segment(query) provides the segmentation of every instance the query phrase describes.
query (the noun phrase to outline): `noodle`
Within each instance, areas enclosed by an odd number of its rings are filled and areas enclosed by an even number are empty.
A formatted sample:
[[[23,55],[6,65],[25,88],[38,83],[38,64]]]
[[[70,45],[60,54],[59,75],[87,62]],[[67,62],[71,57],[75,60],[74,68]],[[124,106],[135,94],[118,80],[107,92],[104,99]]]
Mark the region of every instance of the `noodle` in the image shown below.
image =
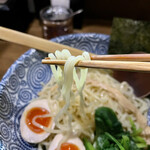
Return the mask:
[[[125,129],[130,131],[131,127],[129,119],[130,118],[134,121],[137,127],[141,127],[136,116],[130,107],[126,111],[125,106],[121,105],[122,98],[128,99],[129,103],[133,104],[135,108],[139,110],[142,115],[147,116],[148,104],[148,99],[144,99],[136,97],[132,88],[125,82],[120,83],[111,76],[111,72],[107,70],[102,70],[90,69],[89,70],[79,68],[78,72],[74,67],[77,62],[85,59],[89,60],[90,58],[87,52],[80,56],[76,57],[72,56],[67,50],[63,50],[62,53],[56,50],[55,57],[53,54],[49,54],[50,59],[68,59],[64,67],[64,68],[59,66],[55,67],[53,64],[51,67],[53,73],[53,77],[51,79],[43,88],[39,95],[38,99],[47,99],[49,102],[49,106],[53,116],[55,116],[54,120],[56,125],[55,129],[52,131],[49,129],[44,128],[47,132],[58,133],[65,133],[65,136],[59,144],[60,148],[61,143],[66,141],[70,136],[75,135],[79,136],[80,138],[85,137],[89,138],[92,142],[94,139],[94,115],[95,109],[101,106],[106,106],[112,108]],[[46,145],[51,142],[53,134],[52,133],[45,143],[45,140],[42,144]],[[39,149],[41,148],[39,145]]]

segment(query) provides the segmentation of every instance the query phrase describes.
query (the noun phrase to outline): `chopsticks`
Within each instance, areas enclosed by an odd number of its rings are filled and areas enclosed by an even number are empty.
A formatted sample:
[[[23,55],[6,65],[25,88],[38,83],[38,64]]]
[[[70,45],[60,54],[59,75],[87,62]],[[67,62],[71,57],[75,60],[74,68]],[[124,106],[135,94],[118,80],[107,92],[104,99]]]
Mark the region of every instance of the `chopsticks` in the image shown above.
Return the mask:
[[[94,60],[89,61],[85,60],[83,61],[79,61],[76,65],[76,67],[83,67],[92,68],[109,69],[113,69],[122,70],[144,72],[150,72],[150,62],[144,62],[140,62],[141,60],[143,61],[148,59],[146,58],[145,60],[143,56],[149,57],[150,55],[150,54],[143,54],[145,55],[138,54],[134,54],[134,56],[138,55],[138,58],[141,58],[140,61],[135,57],[132,59],[130,55],[129,59],[131,61],[126,61],[125,57],[122,56],[124,55],[120,55],[123,57],[123,62],[118,56],[112,55],[111,55],[114,60],[110,59],[106,55],[105,60]],[[66,61],[67,60],[51,60],[47,58],[46,58],[42,60],[43,65],[44,64],[59,65],[64,65]],[[98,56],[99,58],[104,56],[102,55],[100,57]],[[95,59],[97,57],[93,58]],[[116,59],[113,58],[117,57],[116,58]],[[126,55],[123,56],[127,56],[127,55]],[[141,55],[142,57],[139,56]],[[150,61],[150,59],[148,60],[149,61]],[[129,55],[131,54],[127,54]]]
[[[150,54],[135,54],[115,55],[97,55],[90,53],[90,54],[92,61],[81,61],[76,64],[76,66],[82,67],[99,68],[117,69],[122,70],[140,71],[144,71],[149,72],[150,70],[150,66],[149,62],[144,62],[146,61],[150,61]],[[37,49],[50,53],[54,53],[56,49],[62,50],[63,49],[68,49],[71,53],[71,54],[76,56],[82,54],[83,51],[78,49],[74,48],[61,44],[50,41],[37,37],[23,33],[9,29],[5,28],[0,26],[0,39],[18,44],[30,47]],[[65,61],[55,61],[55,62],[51,60],[42,60],[42,63],[64,65]]]
[[[44,52],[53,53],[58,49],[58,50],[67,49],[71,52],[71,54],[75,56],[80,55],[84,52],[83,51],[69,46],[54,42],[41,38],[31,35],[17,31],[0,26],[0,39],[11,42],[22,45],[37,49],[44,51]],[[150,54],[133,54],[115,55],[97,55],[90,53],[91,59],[94,60],[120,60],[137,61],[150,61]]]

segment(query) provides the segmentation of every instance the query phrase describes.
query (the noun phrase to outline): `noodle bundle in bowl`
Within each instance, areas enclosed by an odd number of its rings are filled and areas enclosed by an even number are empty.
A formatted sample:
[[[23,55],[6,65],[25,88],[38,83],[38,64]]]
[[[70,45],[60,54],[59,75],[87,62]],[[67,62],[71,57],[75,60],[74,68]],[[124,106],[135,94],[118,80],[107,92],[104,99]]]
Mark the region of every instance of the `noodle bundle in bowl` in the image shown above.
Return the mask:
[[[108,70],[103,70],[74,68],[75,62],[85,59],[90,59],[87,52],[81,56],[75,57],[71,56],[67,50],[62,50],[64,52],[56,51],[55,55],[49,54],[50,59],[68,59],[68,60],[64,67],[55,66],[51,66],[53,74],[52,74],[49,65],[42,65],[40,61],[45,55],[32,50],[23,56],[16,62],[17,66],[14,70],[10,70],[17,76],[8,75],[7,80],[5,79],[6,75],[3,80],[5,84],[8,79],[11,80],[13,76],[20,84],[16,88],[16,93],[10,89],[11,83],[8,87],[8,95],[14,94],[16,99],[14,102],[16,109],[10,115],[8,122],[4,122],[9,130],[10,127],[6,124],[14,124],[9,139],[11,141],[6,144],[6,140],[4,134],[2,144],[9,149],[15,148],[26,149],[41,149],[45,148],[49,150],[62,149],[68,146],[83,150],[88,149],[87,145],[91,144],[96,150],[99,146],[97,142],[100,138],[105,137],[109,142],[116,143],[114,144],[117,148],[124,146],[122,141],[119,140],[120,137],[113,136],[113,132],[118,133],[123,133],[121,137],[124,140],[132,140],[136,143],[133,139],[140,135],[141,135],[140,146],[145,147],[147,139],[149,138],[145,129],[147,128],[147,120],[148,104],[149,100],[147,98],[143,99],[136,97],[132,88],[125,82],[120,83],[112,77],[112,71]],[[73,34],[75,35],[64,36],[53,40],[86,50],[93,50],[93,52],[100,54],[106,54],[109,40],[109,36],[98,34]],[[117,126],[120,130],[116,129],[111,131],[103,131],[97,127],[100,120],[107,125],[112,121],[114,123],[110,126]],[[19,67],[23,65],[24,74],[18,73]],[[138,131],[134,137],[130,139],[131,134],[129,132],[134,133]],[[105,117],[104,121],[101,118],[104,113]],[[111,139],[117,139],[118,143],[114,141]],[[19,61],[23,58],[23,63]],[[44,119],[44,124],[41,123]],[[142,128],[142,131],[137,129]],[[102,111],[103,113],[98,113]],[[114,116],[110,118],[109,116]],[[104,122],[109,119],[109,121]]]

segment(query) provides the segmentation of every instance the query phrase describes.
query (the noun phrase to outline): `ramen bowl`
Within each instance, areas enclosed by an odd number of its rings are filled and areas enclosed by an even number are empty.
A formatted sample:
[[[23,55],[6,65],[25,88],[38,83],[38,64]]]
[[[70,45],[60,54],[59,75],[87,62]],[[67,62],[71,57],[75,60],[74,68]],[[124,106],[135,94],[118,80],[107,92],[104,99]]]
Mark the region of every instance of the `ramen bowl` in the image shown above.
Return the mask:
[[[42,88],[42,83],[46,84],[50,80],[52,73],[49,65],[41,64],[41,60],[47,56],[47,53],[42,52],[34,49],[30,49],[17,60],[12,65],[8,70],[2,79],[0,83],[0,149],[7,150],[23,150],[21,149],[30,150],[37,150],[37,144],[32,144],[25,142],[21,136],[20,129],[20,119],[24,109],[32,99],[37,97]],[[103,55],[108,53],[109,37],[108,35],[91,33],[87,34],[73,34],[62,36],[52,39],[53,41],[67,45],[90,52]],[[148,118],[150,118],[150,114],[149,112]]]

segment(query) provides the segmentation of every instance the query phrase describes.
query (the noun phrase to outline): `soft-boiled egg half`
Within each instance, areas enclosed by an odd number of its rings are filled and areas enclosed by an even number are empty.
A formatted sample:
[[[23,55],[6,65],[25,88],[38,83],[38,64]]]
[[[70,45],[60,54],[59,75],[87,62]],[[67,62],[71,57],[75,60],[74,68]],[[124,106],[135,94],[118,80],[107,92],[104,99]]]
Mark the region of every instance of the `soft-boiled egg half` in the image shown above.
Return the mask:
[[[61,144],[60,149],[61,150],[85,150],[85,148],[83,142],[77,137],[71,137],[73,138],[69,138],[66,142]],[[47,150],[57,150],[59,144],[63,138],[63,135],[61,134],[57,134],[54,138],[50,145],[49,149]]]
[[[43,117],[39,117],[43,115],[47,115],[51,114],[51,112],[48,106],[48,101],[46,100],[36,100],[32,102],[25,108],[25,109],[23,113],[21,118],[20,125],[21,134],[24,140],[30,143],[38,143],[42,141],[48,137],[51,134],[45,131],[41,128],[40,128],[35,124],[34,124],[33,120],[36,120],[34,121],[42,126],[53,129],[55,125],[50,116]]]

